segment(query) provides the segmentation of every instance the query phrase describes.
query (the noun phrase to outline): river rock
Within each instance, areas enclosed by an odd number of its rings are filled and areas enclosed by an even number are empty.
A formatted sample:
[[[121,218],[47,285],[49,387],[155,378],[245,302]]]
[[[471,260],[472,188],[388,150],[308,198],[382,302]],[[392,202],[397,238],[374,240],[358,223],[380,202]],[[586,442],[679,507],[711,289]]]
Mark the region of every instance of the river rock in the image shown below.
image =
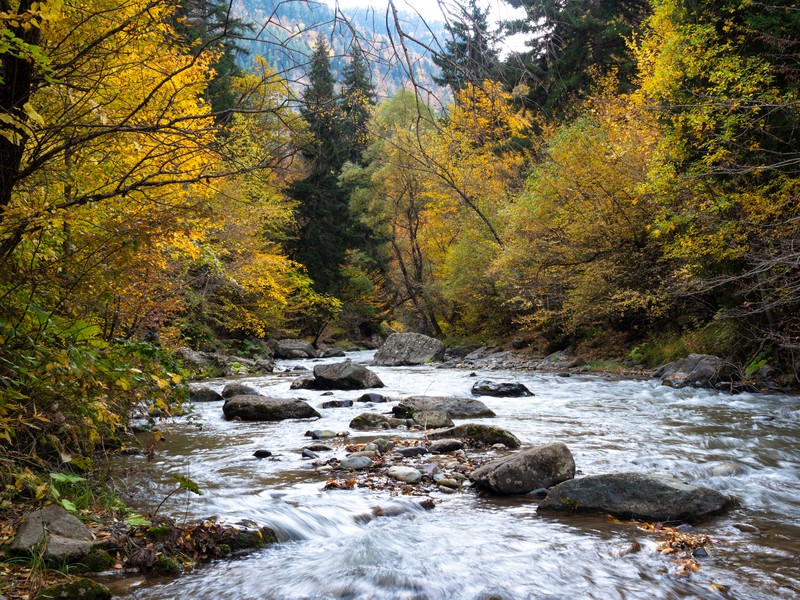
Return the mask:
[[[447,453],[463,449],[463,443],[459,440],[446,438],[438,440],[432,442],[428,447],[429,452],[434,453]]]
[[[318,358],[319,354],[317,350],[309,343],[304,340],[298,339],[283,339],[275,342],[275,357],[283,359],[295,359]]]
[[[442,362],[444,358],[445,348],[444,344],[440,341],[425,335],[416,333],[395,333],[390,335],[376,353],[374,359],[374,364],[384,366],[419,365],[434,362]]]
[[[112,598],[112,593],[106,586],[88,578],[79,578],[45,587],[36,595],[35,600],[48,600],[53,599],[76,600],[108,600]]]
[[[490,446],[499,443],[510,449],[515,449],[520,447],[520,442],[518,438],[508,431],[498,427],[489,426],[480,424],[468,423],[445,429],[435,431],[428,433],[428,438],[432,440],[441,440],[450,438],[467,439],[483,443]]]
[[[471,391],[473,395],[481,396],[504,397],[526,397],[533,396],[533,393],[523,384],[516,382],[497,382],[486,380],[479,380],[472,386]]]
[[[315,452],[308,448],[304,448],[301,453],[302,457],[310,459],[318,459],[319,455],[315,453]]]
[[[193,383],[189,385],[189,400],[195,402],[202,402],[219,401],[223,400],[223,396],[218,392],[206,385]]]
[[[279,421],[289,419],[319,418],[321,415],[302,399],[296,398],[274,398],[257,395],[241,395],[228,398],[223,406],[223,412],[226,419],[239,419],[243,421]]]
[[[455,425],[446,412],[440,411],[421,411],[413,413],[412,418],[415,423],[427,429],[437,429],[449,427]]]
[[[353,400],[332,400],[328,401],[322,403],[321,407],[325,409],[334,408],[353,407]]]
[[[620,518],[665,522],[690,522],[719,513],[734,505],[733,499],[707,487],[688,485],[667,477],[629,473],[620,473],[584,477],[564,482],[549,489],[546,498],[539,504],[538,511],[545,513],[549,511],[572,511],[596,513],[608,513]]]
[[[305,432],[304,436],[309,437],[315,440],[326,439],[330,439],[340,437],[346,437],[350,434],[347,432],[337,432],[330,430],[310,430]]]
[[[382,414],[374,413],[362,413],[356,417],[350,422],[349,426],[354,429],[358,430],[381,429],[393,429],[398,427],[407,425],[407,421],[403,419],[392,418]]]
[[[525,494],[537,489],[546,488],[573,478],[575,473],[575,464],[571,453],[564,443],[553,443],[547,445],[526,449],[515,454],[487,463],[473,472],[470,477],[477,487],[502,495],[516,495]]]
[[[398,448],[394,450],[395,453],[407,458],[410,457],[420,456],[428,453],[428,449],[423,446],[414,446],[408,447]]]
[[[347,360],[339,363],[314,366],[313,377],[304,377],[292,383],[292,389],[339,390],[349,390],[386,387],[375,373],[363,366]]]
[[[392,401],[385,396],[377,393],[372,392],[368,392],[360,396],[355,402],[361,402],[368,403],[366,402],[379,403],[384,403]]]
[[[259,391],[252,387],[240,382],[232,382],[225,385],[221,394],[222,398],[228,398],[239,395],[260,395]]]
[[[728,381],[732,373],[732,365],[715,356],[698,354],[691,354],[687,357],[663,366],[656,371],[654,375],[662,380],[662,384],[675,388],[681,388],[689,386],[703,388],[711,388],[723,381]]]
[[[418,470],[412,467],[394,466],[387,469],[387,475],[392,478],[401,482],[413,484],[418,482],[422,477],[422,473]]]
[[[395,443],[389,439],[383,438],[376,438],[366,445],[365,450],[376,450],[382,453],[387,452],[391,450],[395,447]]]
[[[51,505],[28,514],[23,520],[10,547],[12,554],[28,556],[44,543],[45,552],[43,558],[49,562],[58,564],[79,562],[91,552],[95,544],[92,534],[77,518],[59,505]]]
[[[340,460],[340,468],[344,469],[359,470],[367,469],[372,466],[373,462],[368,456],[350,456]]]
[[[413,396],[403,399],[392,411],[398,418],[411,418],[415,412],[438,411],[446,413],[449,418],[469,418],[494,417],[495,413],[488,408],[484,403],[477,399],[445,396]]]
[[[272,456],[272,452],[268,450],[261,449],[254,451],[253,456],[260,459],[265,458]]]

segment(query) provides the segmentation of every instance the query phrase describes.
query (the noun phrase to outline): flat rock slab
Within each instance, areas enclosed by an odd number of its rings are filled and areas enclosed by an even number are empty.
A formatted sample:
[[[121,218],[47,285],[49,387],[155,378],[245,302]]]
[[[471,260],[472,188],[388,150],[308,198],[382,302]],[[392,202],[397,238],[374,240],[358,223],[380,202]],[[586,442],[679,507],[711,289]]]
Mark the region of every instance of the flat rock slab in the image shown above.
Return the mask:
[[[629,473],[621,473],[584,477],[563,482],[551,488],[546,497],[539,505],[538,512],[574,512],[607,513],[622,518],[662,522],[691,522],[720,513],[734,505],[732,498],[710,488],[685,484],[667,477]]]
[[[443,362],[446,347],[441,341],[419,333],[396,333],[389,336],[374,356],[374,364],[381,366],[421,365],[433,362]]]
[[[525,385],[517,382],[497,382],[485,380],[479,380],[472,386],[471,391],[473,395],[480,396],[505,397],[529,397],[534,395]]]
[[[521,444],[519,439],[511,433],[504,429],[480,424],[468,423],[445,429],[433,431],[427,434],[428,438],[432,440],[442,440],[451,438],[472,440],[489,445],[502,444],[508,448],[513,449],[519,448]]]
[[[479,400],[472,398],[468,398],[444,396],[412,396],[404,399],[393,409],[393,413],[400,418],[412,418],[414,413],[421,412],[439,411],[447,414],[448,418],[470,418],[495,417],[495,413]]]
[[[515,454],[498,459],[482,466],[473,472],[470,477],[477,487],[502,495],[516,495],[525,494],[538,489],[549,488],[554,485],[573,478],[575,474],[575,464],[572,454],[564,443],[553,443],[533,448],[529,448]]]
[[[241,395],[228,398],[222,408],[226,419],[239,419],[243,421],[279,421],[289,419],[319,418],[321,415],[306,402],[298,398],[273,398],[257,395]]]

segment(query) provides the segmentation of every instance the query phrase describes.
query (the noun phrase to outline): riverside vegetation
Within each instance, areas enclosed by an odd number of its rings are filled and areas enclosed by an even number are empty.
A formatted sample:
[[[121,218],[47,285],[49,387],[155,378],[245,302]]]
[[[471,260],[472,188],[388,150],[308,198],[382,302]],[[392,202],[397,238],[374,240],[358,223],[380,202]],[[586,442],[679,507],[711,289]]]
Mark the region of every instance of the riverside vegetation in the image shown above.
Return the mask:
[[[414,331],[472,347],[513,344],[538,357],[561,351],[592,364],[652,367],[693,353],[716,355],[744,387],[793,387],[799,378],[800,311],[800,152],[799,12],[786,0],[687,3],[676,0],[604,1],[579,6],[544,0],[512,0],[528,17],[494,31],[476,1],[460,6],[446,28],[449,39],[431,47],[438,84],[450,88],[451,101],[426,103],[417,77],[404,90],[378,102],[370,75],[370,39],[354,37],[336,82],[324,35],[307,50],[303,81],[289,81],[259,56],[240,57],[237,40],[249,37],[254,25],[234,18],[226,0],[81,0],[0,0],[0,510],[14,517],[23,505],[54,503],[81,511],[105,504],[110,514],[123,510],[102,489],[102,458],[127,446],[132,417],[155,419],[177,414],[187,393],[185,368],[175,354],[180,347],[237,357],[223,368],[240,373],[272,356],[264,340],[303,337],[318,347],[377,342],[390,331]],[[511,31],[535,32],[526,51],[500,58],[493,40]],[[413,39],[398,16],[390,33],[400,62]],[[99,482],[68,498],[60,489],[78,484],[61,476]]]

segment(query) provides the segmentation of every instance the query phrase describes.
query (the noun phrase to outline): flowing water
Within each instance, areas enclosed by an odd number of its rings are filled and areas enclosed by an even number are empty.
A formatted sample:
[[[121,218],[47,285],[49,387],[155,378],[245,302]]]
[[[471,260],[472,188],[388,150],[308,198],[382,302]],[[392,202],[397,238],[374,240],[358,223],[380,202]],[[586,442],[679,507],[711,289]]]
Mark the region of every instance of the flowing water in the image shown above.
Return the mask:
[[[365,489],[323,491],[325,477],[299,454],[310,441],[304,434],[308,429],[347,430],[349,421],[361,412],[386,412],[389,404],[321,410],[322,392],[289,389],[291,377],[276,375],[242,380],[267,395],[303,397],[324,415],[317,422],[245,423],[224,421],[220,402],[196,404],[192,415],[171,425],[170,434],[151,462],[140,456],[121,459],[119,480],[142,511],[152,510],[176,484],[171,474],[186,475],[199,484],[204,495],[173,498],[160,510],[183,522],[215,515],[227,522],[249,519],[275,528],[281,542],[245,557],[211,563],[173,580],[126,578],[106,581],[117,597],[143,599],[292,599],[459,600],[706,598],[800,598],[800,450],[800,397],[783,395],[729,394],[693,389],[674,390],[652,381],[621,381],[601,376],[560,376],[533,372],[477,371],[478,378],[525,383],[536,396],[516,399],[481,398],[498,416],[478,421],[507,428],[528,444],[564,441],[573,453],[579,476],[624,471],[669,475],[734,495],[741,504],[731,512],[695,526],[714,542],[699,571],[682,576],[673,560],[657,551],[659,537],[632,524],[585,516],[539,516],[534,497],[498,498],[466,492],[450,495],[432,492],[437,508],[423,511],[416,499]],[[387,387],[379,392],[396,397],[414,394],[469,396],[475,378],[465,371],[426,367],[374,368]],[[278,361],[279,369],[314,365],[309,361]],[[334,399],[356,399],[362,392],[334,392]],[[256,449],[269,449],[275,456],[259,460],[252,456]],[[368,519],[376,506],[396,515]],[[369,352],[348,354],[357,363],[371,360]],[[350,440],[363,441],[382,435],[354,433]],[[419,432],[393,431],[391,437],[419,437]],[[226,381],[211,381],[211,386],[221,390]]]

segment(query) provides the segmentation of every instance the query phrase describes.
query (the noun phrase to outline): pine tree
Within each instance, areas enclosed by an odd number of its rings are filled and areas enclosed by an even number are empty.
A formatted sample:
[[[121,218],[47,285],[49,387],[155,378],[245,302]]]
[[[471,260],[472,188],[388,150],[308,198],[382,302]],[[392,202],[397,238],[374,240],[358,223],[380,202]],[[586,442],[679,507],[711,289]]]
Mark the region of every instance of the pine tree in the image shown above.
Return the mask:
[[[369,144],[368,133],[368,124],[375,102],[375,89],[372,82],[368,65],[359,46],[354,44],[350,63],[344,70],[344,78],[340,103],[343,116],[343,124],[342,133],[343,141],[347,147],[347,160],[354,163],[360,162],[362,154]]]
[[[494,78],[499,64],[498,53],[494,46],[493,37],[489,30],[487,19],[489,10],[480,10],[476,0],[469,0],[468,6],[460,6],[461,16],[445,26],[450,37],[445,43],[444,53],[434,56],[433,61],[440,69],[440,75],[433,78],[437,84],[450,87],[454,92],[458,92],[470,84],[480,85],[484,80]]]
[[[294,258],[306,267],[317,292],[331,292],[341,280],[340,271],[351,239],[348,198],[338,183],[338,176],[349,155],[349,149],[340,136],[343,118],[335,94],[335,83],[331,71],[329,48],[324,38],[320,35],[313,49],[308,77],[309,82],[303,94],[301,114],[308,127],[310,138],[302,152],[309,164],[309,175],[289,186],[289,195],[299,202],[297,216],[299,231],[294,244]]]
[[[550,115],[563,115],[566,108],[573,104],[570,99],[580,99],[592,85],[594,76],[607,74],[613,70],[618,74],[622,90],[629,90],[635,73],[635,63],[627,47],[628,41],[646,16],[649,9],[648,0],[594,0],[587,2],[564,2],[560,0],[508,0],[509,5],[526,10],[526,18],[504,23],[507,32],[533,34],[527,43],[530,51],[510,56],[505,62],[506,78],[515,83],[526,83],[531,89],[528,100],[532,106]]]

